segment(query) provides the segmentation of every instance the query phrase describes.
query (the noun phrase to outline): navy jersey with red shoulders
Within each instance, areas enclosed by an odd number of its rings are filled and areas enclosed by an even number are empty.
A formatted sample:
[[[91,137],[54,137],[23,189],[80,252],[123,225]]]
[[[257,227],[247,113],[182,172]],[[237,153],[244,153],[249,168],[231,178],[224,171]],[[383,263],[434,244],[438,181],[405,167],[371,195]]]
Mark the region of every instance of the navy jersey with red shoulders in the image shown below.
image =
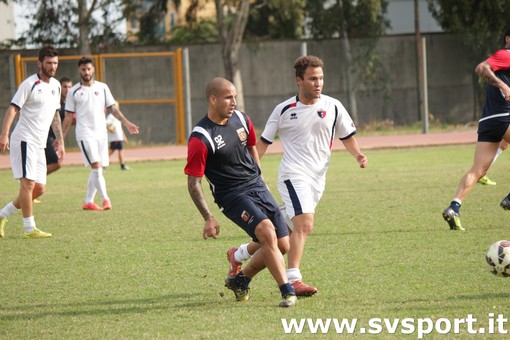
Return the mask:
[[[250,190],[258,188],[266,189],[261,179],[261,170],[248,150],[248,146],[256,146],[256,134],[251,121],[245,113],[235,110],[226,125],[219,125],[213,122],[206,116],[200,120],[194,128],[188,140],[188,154],[187,163],[184,170],[185,174],[197,177],[205,176],[208,181],[215,200],[218,203]]]
[[[486,99],[482,114],[482,118],[498,114],[510,112],[510,103],[503,96],[499,88],[489,84],[486,87]],[[497,77],[510,87],[510,49],[499,49],[485,61],[491,66]]]

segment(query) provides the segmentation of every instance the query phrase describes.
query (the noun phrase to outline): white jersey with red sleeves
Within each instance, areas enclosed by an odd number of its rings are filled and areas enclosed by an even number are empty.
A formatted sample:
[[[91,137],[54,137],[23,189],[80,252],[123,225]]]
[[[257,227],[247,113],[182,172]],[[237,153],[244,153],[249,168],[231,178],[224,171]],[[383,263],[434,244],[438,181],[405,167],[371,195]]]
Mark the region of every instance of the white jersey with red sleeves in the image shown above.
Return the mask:
[[[290,179],[302,179],[311,184],[323,185],[326,172],[329,166],[332,144],[336,135],[342,140],[350,137],[356,133],[355,125],[343,105],[338,100],[322,94],[317,103],[306,105],[300,102],[298,96],[292,97],[276,106],[271,114],[261,135],[261,140],[269,144],[273,142],[277,133],[283,146],[284,152],[279,169],[279,181]]]
[[[78,141],[85,140],[99,140],[107,137],[107,133],[105,113],[106,109],[114,105],[115,101],[108,86],[104,83],[95,80],[91,86],[85,86],[80,83],[75,84],[68,92],[65,105],[65,110],[76,114],[76,138]]]
[[[33,143],[41,148],[45,148],[48,134],[49,128],[54,117],[60,106],[60,93],[61,89],[60,84],[55,78],[50,78],[48,83],[41,80],[38,74],[34,74],[23,81],[12,99],[11,104],[17,106],[20,110],[19,119],[11,135],[11,140],[20,142],[24,141],[28,143]]]

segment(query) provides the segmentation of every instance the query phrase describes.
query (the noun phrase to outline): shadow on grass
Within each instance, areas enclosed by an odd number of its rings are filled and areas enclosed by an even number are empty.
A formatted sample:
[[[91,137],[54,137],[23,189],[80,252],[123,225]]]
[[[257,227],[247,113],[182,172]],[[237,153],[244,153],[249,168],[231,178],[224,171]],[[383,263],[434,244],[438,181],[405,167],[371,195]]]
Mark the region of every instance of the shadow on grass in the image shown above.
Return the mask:
[[[118,300],[81,302],[71,303],[66,303],[30,304],[5,308],[0,306],[0,318],[2,321],[17,320],[30,320],[52,316],[63,316],[61,317],[76,316],[115,315],[144,313],[148,311],[161,310],[178,310],[201,307],[210,308],[212,304],[217,305],[216,301],[210,301],[205,298],[206,294],[198,294],[178,294],[166,295],[155,298]]]

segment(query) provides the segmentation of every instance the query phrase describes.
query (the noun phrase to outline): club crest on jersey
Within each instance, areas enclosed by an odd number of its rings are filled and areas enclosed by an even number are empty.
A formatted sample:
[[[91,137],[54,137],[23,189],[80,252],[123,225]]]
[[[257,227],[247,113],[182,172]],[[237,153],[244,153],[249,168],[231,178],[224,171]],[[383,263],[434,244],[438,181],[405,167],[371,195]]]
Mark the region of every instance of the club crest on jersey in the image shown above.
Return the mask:
[[[317,112],[318,116],[322,119],[326,117],[327,112],[324,110],[320,110],[318,111]]]
[[[99,91],[95,91],[94,94],[97,96],[99,96]]]
[[[249,222],[249,221],[251,217],[249,213],[244,210],[243,211],[241,215],[241,219],[242,218],[244,222]]]
[[[52,90],[52,95],[55,95],[55,90]]]
[[[240,128],[236,130],[237,133],[241,142],[245,142],[247,139],[247,134],[244,128]]]

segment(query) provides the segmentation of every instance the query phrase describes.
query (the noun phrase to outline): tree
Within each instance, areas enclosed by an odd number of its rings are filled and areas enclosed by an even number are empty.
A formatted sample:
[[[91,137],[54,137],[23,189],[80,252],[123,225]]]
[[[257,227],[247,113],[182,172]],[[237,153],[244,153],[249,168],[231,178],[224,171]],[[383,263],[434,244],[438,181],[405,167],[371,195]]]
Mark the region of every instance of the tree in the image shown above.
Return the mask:
[[[355,122],[357,122],[358,118],[356,99],[357,84],[361,83],[361,79],[375,83],[379,83],[381,88],[385,86],[383,66],[379,61],[375,52],[377,38],[384,34],[389,22],[383,17],[387,7],[387,0],[336,0],[327,7],[324,2],[312,1],[307,1],[305,9],[309,17],[307,26],[315,39],[334,38],[341,38],[343,57],[345,61],[345,67],[348,96],[348,106]],[[360,44],[355,56],[350,44],[350,40],[355,38],[362,39],[363,44]]]
[[[91,54],[91,46],[98,48],[122,41],[123,37],[114,28],[123,19],[122,12],[117,9],[122,8],[125,0],[88,0],[64,1],[40,0],[34,7],[34,2],[27,0],[15,0],[18,4],[23,5],[28,10],[23,14],[29,23],[30,29],[24,32],[16,44],[24,46],[50,44],[60,48],[73,48],[77,47],[80,54],[85,55]]]
[[[232,81],[237,90],[237,106],[239,110],[244,110],[244,100],[242,78],[238,62],[239,52],[247,22],[250,7],[249,0],[215,0],[217,21],[218,28],[221,45],[222,56],[225,72],[225,77]]]
[[[304,9],[306,0],[256,0],[252,5],[249,13],[249,17],[245,34],[245,39],[255,38],[270,39],[294,39],[303,37],[303,23],[305,15]]]
[[[470,69],[473,81],[473,88],[475,96],[473,118],[476,121],[480,108],[480,103],[483,102],[485,94],[484,90],[485,84],[481,82],[474,72],[475,65],[488,57],[491,52],[502,46],[503,39],[502,34],[508,23],[508,19],[510,15],[510,2],[502,0],[480,0],[476,1],[466,0],[458,0],[454,1],[442,0],[427,0],[429,9],[434,18],[436,19],[445,32],[454,33],[458,34],[459,39],[467,48],[469,54],[465,56],[472,68]]]

